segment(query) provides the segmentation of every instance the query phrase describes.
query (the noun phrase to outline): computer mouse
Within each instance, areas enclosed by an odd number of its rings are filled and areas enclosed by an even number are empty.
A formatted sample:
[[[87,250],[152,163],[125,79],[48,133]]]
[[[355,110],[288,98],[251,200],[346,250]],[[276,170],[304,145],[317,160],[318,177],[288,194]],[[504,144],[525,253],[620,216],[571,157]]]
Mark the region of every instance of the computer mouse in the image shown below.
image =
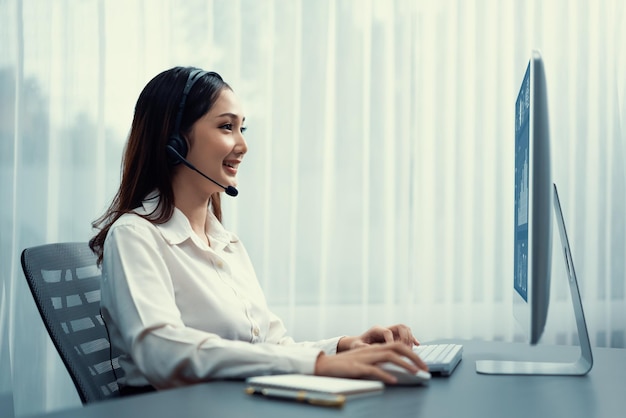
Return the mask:
[[[418,370],[418,372],[414,374],[411,373],[407,370],[391,362],[381,364],[380,366],[382,369],[391,374],[397,378],[397,385],[415,385],[424,384],[428,382],[431,378],[431,374],[429,372],[422,370]]]

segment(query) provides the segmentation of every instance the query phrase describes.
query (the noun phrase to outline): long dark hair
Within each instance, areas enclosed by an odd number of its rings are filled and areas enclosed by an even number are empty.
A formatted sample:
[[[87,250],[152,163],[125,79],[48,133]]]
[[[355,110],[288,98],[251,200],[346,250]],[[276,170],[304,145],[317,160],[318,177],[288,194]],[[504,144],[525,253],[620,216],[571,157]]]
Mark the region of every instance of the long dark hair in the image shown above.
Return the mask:
[[[91,249],[97,256],[99,265],[102,261],[104,241],[112,224],[124,214],[132,211],[140,206],[143,199],[153,190],[158,190],[160,196],[159,203],[155,211],[142,217],[156,224],[162,224],[171,219],[174,211],[174,196],[172,186],[174,167],[169,163],[166,148],[169,139],[173,133],[177,113],[185,85],[191,72],[198,69],[193,67],[176,67],[158,74],[143,89],[137,101],[131,129],[122,160],[122,176],[119,188],[109,207],[104,214],[92,223],[92,227],[100,231],[88,242]],[[186,134],[194,123],[211,109],[223,89],[232,89],[217,73],[211,72],[202,75],[188,94],[180,125],[180,135]],[[210,199],[210,205],[215,216],[221,221],[221,208],[220,193],[214,193]]]

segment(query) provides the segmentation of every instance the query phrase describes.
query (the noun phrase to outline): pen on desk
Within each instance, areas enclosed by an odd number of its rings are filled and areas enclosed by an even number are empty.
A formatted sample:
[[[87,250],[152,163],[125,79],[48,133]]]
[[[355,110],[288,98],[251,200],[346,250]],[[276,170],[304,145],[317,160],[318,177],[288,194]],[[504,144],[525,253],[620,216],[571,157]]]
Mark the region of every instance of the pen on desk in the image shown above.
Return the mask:
[[[289,390],[274,388],[262,388],[248,387],[245,393],[252,394],[259,394],[268,397],[287,399],[301,402],[305,402],[314,405],[340,407],[345,403],[346,398],[342,395],[337,395],[304,391],[302,390]]]

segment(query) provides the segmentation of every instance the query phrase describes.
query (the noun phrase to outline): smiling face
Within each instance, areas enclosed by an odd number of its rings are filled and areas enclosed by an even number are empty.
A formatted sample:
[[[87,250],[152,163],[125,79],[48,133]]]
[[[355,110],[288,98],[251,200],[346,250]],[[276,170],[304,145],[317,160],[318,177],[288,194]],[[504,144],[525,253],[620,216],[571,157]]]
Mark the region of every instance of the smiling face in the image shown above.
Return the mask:
[[[244,123],[245,119],[241,105],[238,99],[230,89],[224,87],[211,109],[194,123],[186,136],[189,146],[187,160],[203,173],[224,186],[237,186],[236,175],[240,164],[247,150],[247,144],[243,135],[245,130]],[[185,176],[197,186],[199,190],[206,191],[207,195],[225,190],[205,179],[197,173],[184,169]]]

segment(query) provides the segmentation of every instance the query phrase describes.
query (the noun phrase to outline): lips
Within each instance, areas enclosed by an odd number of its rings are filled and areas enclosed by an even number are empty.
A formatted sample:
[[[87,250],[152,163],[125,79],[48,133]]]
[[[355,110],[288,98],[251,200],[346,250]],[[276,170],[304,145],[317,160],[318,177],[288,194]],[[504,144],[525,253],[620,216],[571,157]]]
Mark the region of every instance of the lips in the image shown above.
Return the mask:
[[[223,161],[223,166],[227,168],[230,171],[234,173],[236,173],[239,165],[240,163],[240,161],[234,160]]]

